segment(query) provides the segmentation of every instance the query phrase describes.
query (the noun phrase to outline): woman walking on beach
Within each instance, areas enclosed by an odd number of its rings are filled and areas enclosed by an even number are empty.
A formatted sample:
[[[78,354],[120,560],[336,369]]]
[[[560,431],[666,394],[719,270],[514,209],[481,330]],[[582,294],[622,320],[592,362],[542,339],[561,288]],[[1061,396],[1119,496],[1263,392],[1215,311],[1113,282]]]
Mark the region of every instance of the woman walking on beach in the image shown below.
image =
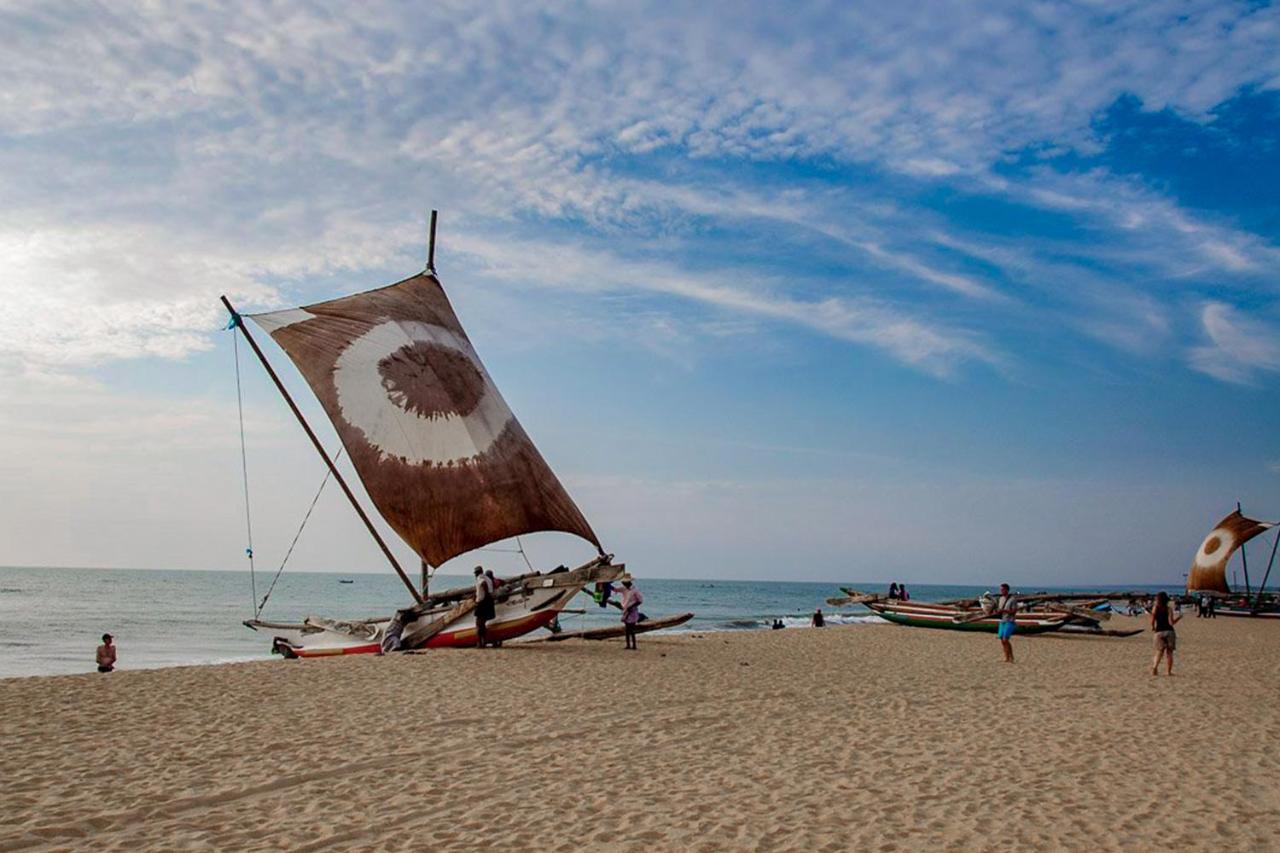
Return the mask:
[[[1173,661],[1176,644],[1176,633],[1173,626],[1181,619],[1181,614],[1172,611],[1167,592],[1161,591],[1157,595],[1150,613],[1150,627],[1154,634],[1155,652],[1151,672],[1153,676],[1158,675],[1158,669],[1162,656],[1167,659],[1166,670],[1167,675],[1172,676]]]
[[[625,648],[629,650],[636,650],[636,626],[640,620],[639,606],[643,601],[643,596],[633,585],[631,575],[624,575],[621,580],[623,589],[621,599],[622,619],[626,644]]]

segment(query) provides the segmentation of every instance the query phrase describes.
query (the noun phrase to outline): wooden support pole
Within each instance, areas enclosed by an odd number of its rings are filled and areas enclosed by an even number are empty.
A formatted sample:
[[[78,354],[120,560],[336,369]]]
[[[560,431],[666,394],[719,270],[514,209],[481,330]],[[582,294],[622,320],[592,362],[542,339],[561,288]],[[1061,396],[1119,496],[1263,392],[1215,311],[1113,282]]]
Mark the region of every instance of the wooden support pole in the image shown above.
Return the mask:
[[[1251,590],[1248,570],[1247,565],[1247,551],[1244,543],[1241,543],[1240,550],[1241,555],[1246,587],[1246,598],[1251,594]],[[1237,501],[1237,512],[1242,512],[1241,502]]]
[[[430,214],[428,254],[426,272],[435,273],[435,265],[434,260],[435,252],[436,232],[438,211],[433,209]]]
[[[350,502],[359,517],[417,603],[421,605],[424,601],[422,597],[366,514],[345,480],[313,431],[246,326],[241,316],[224,295],[220,299],[234,319],[235,324],[259,359],[268,374]]]
[[[1261,607],[1262,603],[1263,592],[1274,563],[1277,551],[1277,546],[1280,546],[1280,529],[1278,529],[1273,543],[1273,547],[1263,579],[1260,585],[1259,590],[1252,609],[1252,613],[1257,613]]]

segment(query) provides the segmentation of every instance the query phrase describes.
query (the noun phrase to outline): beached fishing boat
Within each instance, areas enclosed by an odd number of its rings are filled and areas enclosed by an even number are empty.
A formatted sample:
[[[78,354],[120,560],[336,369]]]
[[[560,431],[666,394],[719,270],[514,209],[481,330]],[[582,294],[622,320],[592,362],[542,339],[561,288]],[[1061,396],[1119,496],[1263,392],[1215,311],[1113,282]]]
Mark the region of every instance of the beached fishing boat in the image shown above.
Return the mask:
[[[1195,554],[1187,582],[1187,593],[1194,596],[1209,595],[1221,602],[1216,604],[1214,611],[1217,615],[1250,618],[1280,619],[1280,597],[1265,592],[1280,543],[1280,528],[1273,538],[1269,559],[1261,582],[1255,591],[1250,583],[1246,546],[1248,541],[1270,529],[1277,527],[1277,522],[1261,522],[1243,515],[1238,503],[1236,510],[1221,520],[1208,534]],[[1233,592],[1227,582],[1226,571],[1232,557],[1238,550],[1245,581],[1245,593]]]
[[[902,625],[953,630],[996,633],[999,623],[999,617],[974,618],[979,614],[949,604],[891,600],[876,600],[860,602],[866,607],[884,619]],[[1051,613],[1019,612],[1015,618],[1015,634],[1039,634],[1061,629],[1071,617],[1065,613]]]
[[[1135,593],[1067,594],[1039,594],[1018,597],[1020,609],[1015,618],[1016,634],[1036,634],[1060,631],[1067,633],[1109,637],[1128,637],[1141,633],[1142,629],[1103,629],[1101,623],[1110,618],[1109,608],[1103,606],[1109,598],[1126,598]],[[996,632],[1000,617],[984,615],[979,598],[939,602],[905,601],[842,587],[843,597],[829,598],[826,603],[833,606],[861,604],[888,621],[915,627],[944,628],[954,630]]]
[[[300,623],[276,623],[260,619],[265,596],[246,626],[273,636],[273,649],[288,656],[304,657],[376,652],[385,646],[407,648],[474,645],[474,602],[471,586],[428,595],[427,579],[442,563],[476,549],[529,532],[556,530],[592,544],[598,555],[578,569],[526,574],[497,584],[494,613],[487,630],[489,639],[501,642],[550,625],[581,588],[621,577],[625,567],[616,564],[503,399],[459,322],[434,269],[435,212],[425,271],[382,288],[288,310],[242,315],[223,297],[232,322],[266,370],[328,468],[328,475],[337,483],[409,594],[412,603],[390,616],[357,621],[310,617]],[[264,330],[296,366],[322,406],[371,502],[398,536],[422,559],[422,588],[415,586],[372,522],[262,351],[245,320]]]
[[[605,627],[573,631],[566,631],[535,639],[528,642],[556,642],[570,640],[587,640],[596,641],[624,637],[625,629],[623,625],[619,624]],[[645,619],[636,624],[634,631],[638,634],[651,632],[679,626],[691,620],[695,615],[690,612],[654,619]]]

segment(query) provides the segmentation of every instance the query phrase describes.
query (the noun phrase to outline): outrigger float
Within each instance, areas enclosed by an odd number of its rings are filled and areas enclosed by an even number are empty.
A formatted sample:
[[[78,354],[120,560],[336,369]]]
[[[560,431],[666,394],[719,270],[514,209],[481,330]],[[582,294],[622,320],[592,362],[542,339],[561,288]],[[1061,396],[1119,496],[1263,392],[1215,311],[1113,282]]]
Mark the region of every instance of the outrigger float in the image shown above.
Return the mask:
[[[288,657],[311,657],[475,645],[473,587],[429,593],[429,577],[446,561],[497,542],[540,530],[568,533],[593,545],[598,555],[578,568],[522,574],[496,584],[494,615],[487,623],[487,641],[500,642],[557,625],[557,617],[581,589],[621,578],[626,568],[605,551],[592,528],[506,404],[468,338],[436,274],[434,262],[436,212],[432,210],[426,270],[389,286],[294,309],[242,315],[222,296],[233,327],[247,342],[327,467],[324,484],[332,477],[409,593],[413,603],[387,617],[347,620],[311,616],[299,623],[266,622],[260,616],[273,587],[258,601],[251,532],[248,551],[255,613],[244,625],[271,636],[273,650]],[[409,578],[280,379],[248,327],[247,319],[267,333],[292,361],[318,399],[371,502],[394,531],[421,559],[421,589]],[[246,527],[250,532],[246,470]],[[237,344],[237,393],[240,388]]]

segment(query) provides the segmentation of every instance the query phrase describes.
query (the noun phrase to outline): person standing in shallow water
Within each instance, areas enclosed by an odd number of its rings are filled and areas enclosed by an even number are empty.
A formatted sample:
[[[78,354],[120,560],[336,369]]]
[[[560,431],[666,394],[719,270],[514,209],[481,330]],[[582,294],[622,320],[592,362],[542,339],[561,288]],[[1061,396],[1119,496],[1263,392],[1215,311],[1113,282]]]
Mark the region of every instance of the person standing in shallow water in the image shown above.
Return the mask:
[[[635,588],[630,575],[624,575],[621,580],[622,590],[621,600],[622,620],[624,626],[625,648],[629,650],[636,650],[636,626],[640,620],[640,613],[639,608],[643,601],[643,597],[639,590]]]
[[[97,671],[101,673],[113,672],[117,659],[117,652],[116,648],[113,644],[113,636],[108,633],[102,635],[102,643],[97,649],[96,655]]]
[[[1154,635],[1155,655],[1152,664],[1151,675],[1157,675],[1161,658],[1165,657],[1167,661],[1166,674],[1172,676],[1173,661],[1176,644],[1176,633],[1173,626],[1181,619],[1181,614],[1174,612],[1170,605],[1168,594],[1162,590],[1157,595],[1150,614],[1150,626]]]
[[[1014,663],[1014,656],[1011,641],[1012,637],[1016,631],[1016,615],[1019,605],[1016,596],[1012,594],[1008,583],[1001,583],[994,613],[1000,617],[997,634],[1002,646],[1004,657],[1004,662]]]

